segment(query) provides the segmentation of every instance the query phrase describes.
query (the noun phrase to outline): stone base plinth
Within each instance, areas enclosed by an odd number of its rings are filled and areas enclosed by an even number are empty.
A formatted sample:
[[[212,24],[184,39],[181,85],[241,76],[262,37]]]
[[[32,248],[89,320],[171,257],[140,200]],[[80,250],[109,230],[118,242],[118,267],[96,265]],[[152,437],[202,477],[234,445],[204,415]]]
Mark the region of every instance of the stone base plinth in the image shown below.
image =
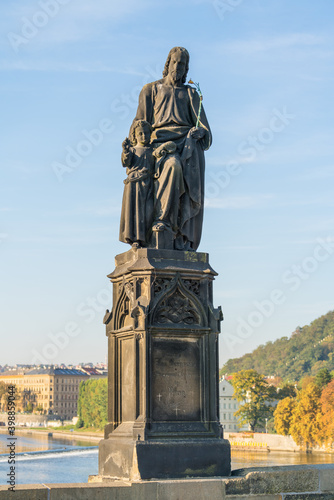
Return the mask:
[[[219,422],[218,379],[218,339],[222,314],[221,308],[213,306],[213,281],[217,275],[210,265],[208,255],[204,253],[141,248],[136,250],[132,249],[116,257],[116,268],[109,276],[113,286],[113,311],[107,311],[104,319],[108,341],[108,423],[105,428],[105,439],[99,444],[99,475],[104,478],[132,481],[151,479],[224,476],[230,474],[230,445],[223,437],[223,430]]]
[[[225,476],[230,475],[230,446],[228,441],[223,439],[199,439],[148,441],[137,441],[129,439],[111,437],[100,442],[99,449],[99,472],[101,477],[105,477],[130,480],[161,479]]]

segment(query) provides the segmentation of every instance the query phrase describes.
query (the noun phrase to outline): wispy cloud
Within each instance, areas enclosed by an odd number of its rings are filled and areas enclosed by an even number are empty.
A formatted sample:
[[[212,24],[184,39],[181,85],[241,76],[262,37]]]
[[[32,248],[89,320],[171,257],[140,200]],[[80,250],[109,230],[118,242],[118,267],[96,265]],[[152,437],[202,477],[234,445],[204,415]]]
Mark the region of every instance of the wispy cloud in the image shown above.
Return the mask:
[[[78,21],[86,20],[91,22],[94,20],[105,20],[118,22],[122,18],[132,15],[139,10],[142,10],[154,4],[153,0],[142,0],[139,2],[136,0],[123,0],[120,2],[116,2],[108,0],[99,0],[99,2],[93,2],[90,0],[70,0],[60,7],[59,13],[63,12],[64,16],[72,17]],[[38,1],[17,0],[15,7],[9,3],[4,10],[6,15],[13,21],[25,17],[29,18],[37,11],[41,9]]]
[[[64,237],[60,240],[59,238],[51,236],[39,237],[30,236],[25,237],[21,237],[13,238],[12,241],[15,244],[20,243],[29,244],[31,243],[41,245],[59,245],[63,246],[72,245],[93,245],[105,243],[110,242],[114,242],[114,239],[111,233],[110,228],[108,228],[108,233],[106,230],[104,236],[96,237],[97,236],[88,237],[90,236],[74,237]]]
[[[314,34],[302,33],[294,33],[290,34],[286,34],[278,37],[266,37],[244,40],[240,40],[224,43],[223,47],[227,52],[242,53],[242,54],[249,53],[271,51],[277,49],[283,49],[285,50],[293,47],[304,46],[310,47],[311,46],[316,46],[322,44],[324,41],[323,37]]]
[[[54,217],[67,217],[84,215],[100,217],[107,217],[116,215],[119,216],[121,209],[121,205],[113,205],[111,200],[100,204],[92,205],[78,206],[74,208],[66,210],[54,211],[49,211],[47,215]]]
[[[111,202],[103,205],[97,206],[83,207],[79,207],[73,212],[78,215],[83,214],[100,217],[107,217],[111,216],[118,215],[120,214],[121,208],[120,206],[113,206]]]
[[[205,200],[205,208],[226,209],[235,209],[258,208],[262,206],[267,205],[269,201],[275,199],[274,195],[270,194],[258,194],[260,195],[248,196],[234,196],[223,198],[217,198],[209,199],[211,198]]]
[[[58,44],[83,40],[96,40],[100,38],[105,41],[113,37],[112,30],[113,27],[118,27],[119,23],[128,18],[133,18],[138,12],[142,12],[155,5],[153,0],[142,0],[139,2],[136,0],[123,0],[119,2],[107,0],[99,0],[97,3],[90,0],[71,0],[66,4],[61,6],[56,16],[52,17],[46,25],[42,27],[34,41],[41,49],[45,43]],[[26,20],[31,21],[36,13],[41,10],[39,2],[18,2],[14,9],[9,7],[2,13],[6,20],[6,31],[20,34],[22,27],[26,22]]]
[[[114,242],[114,229],[112,224],[105,226],[89,226],[87,223],[79,226],[70,224],[58,226],[54,226],[52,234],[48,234],[46,230],[38,234],[34,233],[23,233],[12,238],[12,242],[15,244],[28,244],[51,245],[62,246],[84,244],[84,245],[99,244],[109,242]]]
[[[216,296],[217,300],[220,299],[236,299],[248,297],[254,293],[254,288],[252,289],[242,288],[244,289],[238,289],[232,290],[232,289],[224,291],[220,290],[216,292]]]
[[[331,127],[316,129],[311,135],[307,129],[302,133],[296,128],[287,131],[284,136],[280,136],[279,141],[274,142],[272,146],[259,154],[256,159],[256,164],[279,165],[305,165],[312,160],[313,164],[316,165],[332,162],[327,158],[332,158],[334,152],[333,139],[334,129]],[[320,171],[319,178],[331,177],[332,165],[311,168],[313,173]],[[296,123],[298,127],[302,127],[302,122],[309,123],[311,119],[308,113],[303,115],[297,114],[297,119]],[[313,115],[312,120],[322,121],[321,115],[317,115],[316,105],[310,111]],[[293,178],[300,181],[301,177],[298,175]],[[292,169],[291,175],[294,174]]]
[[[120,2],[115,2],[108,0],[99,0],[99,2],[91,2],[91,0],[80,0],[74,3],[73,1],[71,10],[74,11],[77,17],[82,19],[86,19],[89,21],[109,18],[113,21],[118,21],[121,19],[130,15],[133,16],[138,11],[140,11],[156,4],[153,0],[142,0],[139,2],[136,0],[123,0]]]
[[[334,200],[331,195],[327,195],[311,196],[313,195],[306,196],[302,194],[298,196],[295,192],[288,197],[287,196],[281,197],[277,203],[277,206],[282,207],[288,207],[293,206],[297,207],[308,206],[313,206],[318,207],[323,206],[334,207]]]
[[[312,218],[310,217],[307,225],[302,225],[294,227],[291,232],[295,233],[297,232],[301,234],[306,233],[310,234],[312,233],[316,234],[317,237],[321,234],[329,235],[327,234],[333,234],[334,222],[334,218],[324,218],[320,219],[316,218]]]
[[[268,248],[268,246],[266,245],[224,245],[224,250],[229,251],[245,251],[243,250],[250,251],[255,251],[262,250]]]
[[[54,61],[38,59],[38,61],[32,60],[27,61],[25,60],[4,60],[0,61],[0,71],[54,71],[96,73],[111,73],[127,75],[145,76],[145,73],[136,70],[130,67],[109,66],[97,61],[98,62],[89,62],[73,64],[74,63],[65,63],[61,61]]]
[[[297,304],[293,306],[294,308],[294,312],[300,314],[306,314],[313,318],[319,316],[328,312],[332,310],[334,310],[334,301],[323,301],[321,302],[313,302],[306,304]]]
[[[218,157],[212,156],[212,157],[208,155],[208,161],[209,167],[217,167],[224,168],[232,164],[243,165],[251,164],[255,162],[255,160],[248,157],[238,156],[232,156],[228,158],[223,158],[220,156],[216,156]]]
[[[334,165],[330,165],[332,166],[322,166],[310,169],[301,175],[297,177],[297,180],[303,180],[307,181],[311,180],[322,180],[329,179],[334,177]]]

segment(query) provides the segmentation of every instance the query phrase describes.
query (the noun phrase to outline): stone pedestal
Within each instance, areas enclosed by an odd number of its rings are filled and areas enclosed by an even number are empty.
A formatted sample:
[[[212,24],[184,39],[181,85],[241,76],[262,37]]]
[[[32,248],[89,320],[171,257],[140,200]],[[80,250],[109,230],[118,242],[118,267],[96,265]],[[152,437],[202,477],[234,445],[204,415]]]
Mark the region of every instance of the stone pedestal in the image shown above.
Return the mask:
[[[218,374],[218,337],[222,315],[221,308],[213,308],[212,283],[216,274],[209,264],[207,254],[203,253],[140,248],[116,256],[116,269],[109,276],[113,286],[113,312],[107,311],[104,321],[106,325],[108,340],[108,416],[109,422],[105,429],[105,438],[99,444],[99,477],[136,480],[144,479],[225,476],[230,474],[230,447],[228,441],[223,439],[223,432],[219,423]]]

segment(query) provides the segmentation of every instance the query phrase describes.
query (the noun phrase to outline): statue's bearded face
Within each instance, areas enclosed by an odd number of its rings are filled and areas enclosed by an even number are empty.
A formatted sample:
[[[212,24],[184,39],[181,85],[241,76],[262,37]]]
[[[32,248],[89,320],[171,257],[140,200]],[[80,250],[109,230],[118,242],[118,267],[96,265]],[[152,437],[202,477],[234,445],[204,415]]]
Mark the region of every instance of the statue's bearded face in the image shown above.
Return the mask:
[[[179,51],[175,51],[171,56],[170,62],[169,63],[168,74],[172,79],[175,82],[182,80],[183,76],[185,73],[186,69],[187,57],[185,53]]]

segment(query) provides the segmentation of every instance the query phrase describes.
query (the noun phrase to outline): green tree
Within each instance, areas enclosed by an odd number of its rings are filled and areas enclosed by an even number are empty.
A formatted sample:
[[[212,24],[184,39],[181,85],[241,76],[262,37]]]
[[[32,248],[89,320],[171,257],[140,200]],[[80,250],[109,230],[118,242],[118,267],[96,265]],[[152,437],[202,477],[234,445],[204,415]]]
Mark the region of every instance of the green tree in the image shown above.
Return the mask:
[[[259,373],[269,376],[275,374],[284,380],[292,382],[298,381],[306,375],[315,375],[322,368],[326,368],[330,371],[334,370],[334,311],[330,311],[325,315],[315,320],[309,325],[297,328],[290,338],[286,337],[282,337],[273,342],[268,342],[264,345],[259,346],[251,353],[246,354],[239,358],[228,360],[221,370],[221,374],[230,374],[243,370],[254,369]]]
[[[328,369],[326,368],[321,368],[317,373],[314,380],[315,383],[318,387],[323,388],[332,381],[332,377]]]
[[[77,426],[80,427],[95,427],[99,429],[103,429],[107,422],[107,379],[100,379],[90,380],[86,382],[81,382],[79,389],[78,412],[79,420]]]
[[[6,400],[7,386],[5,383],[1,381],[0,384],[0,410],[4,410],[6,406]]]
[[[296,407],[296,400],[290,397],[285,397],[287,398],[280,400],[274,412],[274,418],[275,428],[277,433],[283,435],[289,435],[290,431],[293,414]]]
[[[270,402],[272,399],[272,390],[269,385],[265,380],[264,377],[251,368],[250,370],[243,370],[233,374],[232,383],[234,390],[234,396],[238,401],[242,403],[235,415],[239,418],[240,423],[248,423],[252,431],[254,431],[257,424],[261,424],[263,427],[265,418],[271,418],[274,409],[270,406]]]
[[[284,400],[286,398],[294,398],[298,395],[297,394],[294,384],[289,383],[285,383],[278,389],[277,394],[277,399],[282,400]]]
[[[33,409],[33,406],[31,402],[28,402],[24,409],[26,411],[24,412],[31,413],[32,413]]]
[[[266,425],[266,432],[270,434],[275,434],[277,433],[275,427],[274,418],[273,416],[269,418],[268,419]]]

